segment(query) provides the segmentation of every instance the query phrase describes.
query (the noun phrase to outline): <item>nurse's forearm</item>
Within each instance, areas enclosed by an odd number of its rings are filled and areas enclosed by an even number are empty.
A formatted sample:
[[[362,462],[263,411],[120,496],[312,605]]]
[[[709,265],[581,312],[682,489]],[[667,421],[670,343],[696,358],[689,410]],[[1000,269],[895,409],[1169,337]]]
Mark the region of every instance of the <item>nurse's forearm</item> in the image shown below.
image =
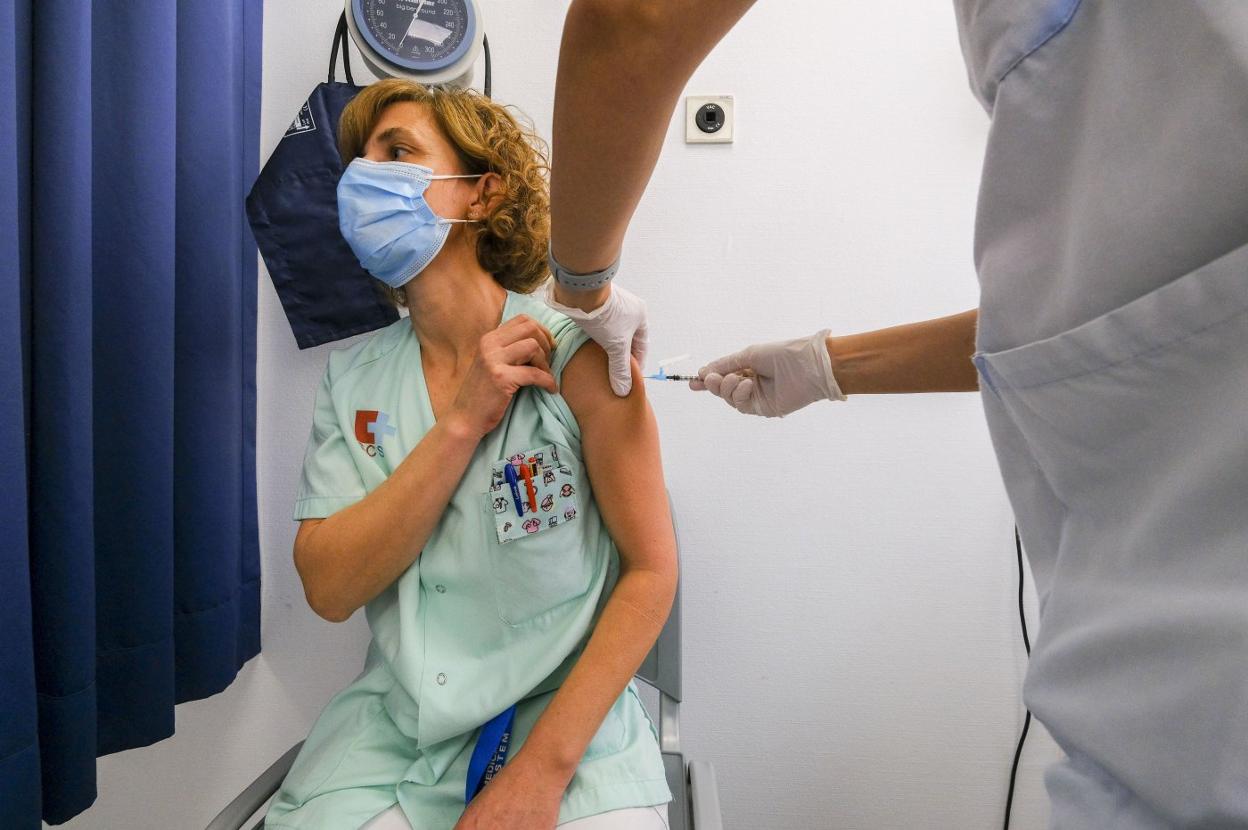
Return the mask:
[[[295,560],[310,606],[321,617],[336,622],[344,620],[391,585],[418,556],[441,517],[478,444],[480,438],[449,417],[438,421],[388,478],[363,499],[317,523],[304,522],[295,541]]]
[[[574,0],[567,14],[559,58],[554,107],[551,186],[552,248],[558,262],[573,272],[588,273],[609,266],[619,255],[625,231],[655,166],[676,103],[691,74],[718,41],[750,7],[755,0],[683,0],[680,4],[657,0]],[[609,288],[591,292],[570,292],[557,285],[557,300],[589,310],[600,306]]]
[[[975,350],[978,311],[970,310],[952,316],[851,335],[827,337],[827,346],[837,382],[845,395],[863,394],[973,391],[978,390],[978,375],[971,358]]]

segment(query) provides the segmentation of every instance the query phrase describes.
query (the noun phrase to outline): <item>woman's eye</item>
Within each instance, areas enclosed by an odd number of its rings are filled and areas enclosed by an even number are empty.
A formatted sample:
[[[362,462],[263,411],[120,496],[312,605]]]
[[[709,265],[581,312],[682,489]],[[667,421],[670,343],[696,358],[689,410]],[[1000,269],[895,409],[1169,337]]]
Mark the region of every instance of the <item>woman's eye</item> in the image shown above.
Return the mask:
[[[404,148],[395,146],[391,148],[390,153],[393,160],[400,160],[400,154],[408,151]]]

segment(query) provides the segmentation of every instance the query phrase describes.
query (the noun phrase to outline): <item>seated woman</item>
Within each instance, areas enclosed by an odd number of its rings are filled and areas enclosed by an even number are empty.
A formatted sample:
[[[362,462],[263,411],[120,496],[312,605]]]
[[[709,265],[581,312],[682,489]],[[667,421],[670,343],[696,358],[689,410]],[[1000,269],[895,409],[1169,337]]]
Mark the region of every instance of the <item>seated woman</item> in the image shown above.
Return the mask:
[[[618,399],[609,387],[605,353],[569,321],[529,295],[546,280],[548,217],[544,159],[534,140],[503,107],[477,94],[387,80],[364,89],[342,114],[338,145],[348,165],[338,189],[343,234],[368,269],[411,313],[364,342],[332,353],[318,396],[296,507],[295,561],[310,607],[327,620],[342,621],[363,605],[373,635],[362,674],[324,708],[266,816],[268,828],[399,828],[437,829],[665,828],[668,792],[656,734],[630,680],[668,617],[677,579],[676,549],[660,461],[657,429],[635,364],[632,395]],[[506,757],[500,772],[483,770],[497,756]]]

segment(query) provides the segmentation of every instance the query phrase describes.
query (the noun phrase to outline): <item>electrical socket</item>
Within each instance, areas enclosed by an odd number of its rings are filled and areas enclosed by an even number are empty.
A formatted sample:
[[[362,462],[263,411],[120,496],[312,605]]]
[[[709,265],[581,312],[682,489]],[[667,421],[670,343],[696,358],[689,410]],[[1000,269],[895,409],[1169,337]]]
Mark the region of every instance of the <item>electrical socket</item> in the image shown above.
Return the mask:
[[[733,99],[732,95],[718,95],[714,96],[686,96],[686,143],[732,143],[735,125]]]

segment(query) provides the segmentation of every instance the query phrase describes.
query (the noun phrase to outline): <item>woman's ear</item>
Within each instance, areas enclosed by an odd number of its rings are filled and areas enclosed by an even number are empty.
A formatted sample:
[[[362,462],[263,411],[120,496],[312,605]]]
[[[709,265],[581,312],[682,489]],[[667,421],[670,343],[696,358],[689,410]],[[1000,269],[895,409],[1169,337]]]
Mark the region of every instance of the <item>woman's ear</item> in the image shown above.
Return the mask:
[[[503,197],[503,182],[501,177],[493,172],[487,172],[478,179],[474,192],[473,198],[468,207],[468,217],[474,219],[481,219],[488,215],[495,206],[497,201]]]

